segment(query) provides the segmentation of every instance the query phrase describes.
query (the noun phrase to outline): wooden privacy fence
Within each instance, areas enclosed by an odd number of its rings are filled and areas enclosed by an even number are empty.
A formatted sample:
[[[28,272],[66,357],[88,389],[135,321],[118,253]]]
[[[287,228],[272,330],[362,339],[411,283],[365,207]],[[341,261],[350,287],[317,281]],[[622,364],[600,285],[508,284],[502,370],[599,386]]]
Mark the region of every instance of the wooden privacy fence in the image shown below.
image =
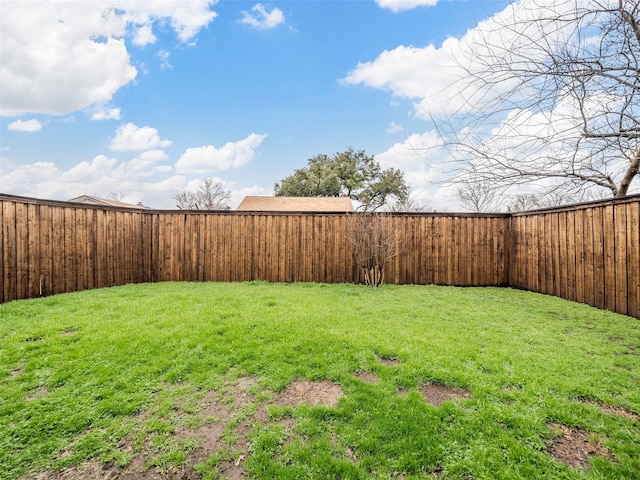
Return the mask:
[[[624,199],[600,202],[533,212],[513,214],[511,221],[511,246],[509,284],[514,287],[552,295],[640,318],[640,196],[632,196]]]
[[[264,280],[276,282],[359,282],[361,274],[346,234],[347,215],[324,213],[194,212],[127,209],[54,202],[0,194],[1,210],[0,302],[129,283],[168,281],[235,281]],[[398,234],[397,255],[386,264],[386,283],[476,286],[511,286],[564,297],[640,318],[640,195],[622,200],[588,204],[568,208],[518,214],[393,214],[386,219]]]

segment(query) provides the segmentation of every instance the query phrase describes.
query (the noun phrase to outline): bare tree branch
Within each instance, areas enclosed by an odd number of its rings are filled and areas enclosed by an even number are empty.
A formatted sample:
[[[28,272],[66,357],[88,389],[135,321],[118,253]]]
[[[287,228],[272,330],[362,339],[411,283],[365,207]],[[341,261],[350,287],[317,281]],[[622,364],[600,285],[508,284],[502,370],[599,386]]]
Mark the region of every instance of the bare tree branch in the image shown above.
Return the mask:
[[[386,262],[396,256],[399,243],[398,233],[391,223],[391,217],[387,214],[379,212],[359,212],[348,215],[347,220],[347,237],[353,246],[354,257],[363,274],[365,284],[374,287],[378,287],[384,283],[384,271]]]
[[[571,193],[604,190],[617,197],[626,196],[637,175],[640,152],[640,3],[636,0],[561,0],[554,2],[543,0],[512,3],[512,15],[499,17],[488,27],[478,29],[475,49],[457,58],[458,65],[465,73],[450,86],[459,107],[443,119],[437,109],[425,111],[435,124],[446,145],[466,168],[458,181],[464,183],[472,179],[481,186],[489,185],[505,190],[516,185],[535,183],[543,192],[564,189]]]
[[[222,183],[218,180],[212,178],[208,178],[201,181],[198,187],[197,191],[184,190],[176,192],[172,197],[176,202],[176,207],[185,210],[229,210],[229,200],[231,195],[230,191],[224,189]]]

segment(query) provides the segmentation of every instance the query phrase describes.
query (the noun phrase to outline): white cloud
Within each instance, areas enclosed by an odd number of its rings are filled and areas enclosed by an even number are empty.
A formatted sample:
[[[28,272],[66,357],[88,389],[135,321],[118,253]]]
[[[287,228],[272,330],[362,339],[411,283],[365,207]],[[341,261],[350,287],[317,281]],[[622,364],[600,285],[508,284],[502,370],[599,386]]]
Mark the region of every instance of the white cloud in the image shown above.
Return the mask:
[[[91,114],[90,121],[113,120],[119,120],[121,117],[121,112],[120,108],[111,108],[105,105],[97,105],[89,110]]]
[[[426,6],[435,6],[438,2],[438,0],[376,0],[376,2],[380,7],[389,9],[395,12],[412,9],[417,7]]]
[[[429,119],[425,112],[437,115],[459,113],[476,105],[481,97],[484,104],[492,98],[499,98],[501,93],[516,88],[521,82],[515,77],[500,84],[490,90],[483,78],[477,78],[469,74],[492,69],[486,64],[492,60],[504,64],[517,60],[519,68],[526,68],[526,62],[534,60],[545,53],[543,49],[532,50],[534,38],[541,38],[550,43],[562,38],[570,25],[557,26],[548,32],[539,26],[546,22],[535,21],[545,15],[548,10],[545,4],[553,6],[554,13],[572,6],[572,2],[558,2],[554,0],[521,0],[507,6],[504,10],[482,21],[460,38],[448,38],[439,47],[432,44],[422,47],[400,45],[396,49],[383,51],[375,60],[359,64],[342,80],[342,84],[363,84],[374,88],[390,90],[394,96],[416,100],[416,116]],[[500,52],[510,56],[514,52],[527,52],[519,58],[500,58],[492,45],[504,45]],[[526,24],[530,30],[526,32],[519,31]],[[511,30],[505,26],[519,26]]]
[[[133,42],[141,45],[151,42],[153,34],[149,27],[156,21],[168,21],[181,42],[191,41],[200,30],[211,22],[216,14],[209,9],[217,0],[167,0],[150,2],[135,0],[111,0],[93,1],[72,0],[44,2],[16,1],[3,2],[0,20],[0,84],[3,94],[0,103],[0,115],[10,116],[26,113],[39,113],[65,115],[97,103],[107,103],[119,89],[131,82],[138,73],[132,65],[125,41],[128,32],[135,32]]]
[[[431,167],[435,163],[432,159],[440,158],[442,142],[436,131],[429,131],[422,134],[411,134],[404,142],[395,144],[386,151],[375,156],[376,159],[383,168],[398,168],[405,173],[405,179],[411,188],[414,189],[434,181],[439,176],[438,169]]]
[[[404,130],[403,126],[392,121],[388,128],[385,130],[387,134],[393,134],[398,133],[404,131]]]
[[[123,162],[100,154],[89,161],[80,162],[68,170],[61,169],[54,162],[40,162],[24,165],[12,165],[8,162],[0,163],[0,184],[6,193],[46,199],[66,200],[85,194],[107,198],[111,192],[120,192],[125,194],[123,201],[133,203],[141,202],[145,205],[158,209],[175,208],[175,202],[172,197],[175,192],[187,188],[197,186],[202,178],[188,177],[172,174],[172,167],[163,163],[167,158],[164,152],[157,150],[142,153],[128,161]],[[225,188],[231,190],[231,204],[234,208],[247,195],[272,195],[272,190],[256,185],[247,187],[220,179]]]
[[[132,123],[127,123],[119,127],[116,132],[116,136],[112,141],[109,148],[116,151],[140,151],[166,147],[172,144],[170,140],[163,140],[159,137],[157,129],[148,126],[142,127],[138,127]]]
[[[27,121],[17,120],[13,122],[8,125],[8,130],[13,131],[32,132],[36,132],[41,130],[42,126],[40,122],[36,119],[25,120]]]
[[[152,25],[142,25],[136,29],[134,37],[132,43],[137,46],[143,46],[155,43],[157,40],[156,36],[153,34]]]
[[[437,132],[432,130],[420,134],[416,133],[411,135],[403,142],[395,144],[384,152],[375,155],[376,159],[383,168],[397,168],[403,171],[405,180],[411,191],[411,198],[418,203],[428,204],[437,211],[459,211],[463,209],[460,204],[455,193],[455,189],[448,183],[452,176],[451,172],[453,167],[450,152],[442,146],[442,141]]]
[[[283,13],[280,9],[273,7],[270,11],[262,4],[258,3],[252,7],[251,12],[242,11],[243,15],[240,21],[241,23],[246,24],[259,29],[269,29],[274,28],[286,21]]]
[[[142,202],[147,205],[159,208],[173,208],[172,194],[177,190],[184,187],[185,177],[178,175],[156,179],[153,175],[167,172],[166,165],[156,165],[165,158],[164,153],[157,152],[147,152],[129,161],[121,162],[103,155],[98,155],[90,161],[81,162],[67,170],[62,170],[52,162],[37,162],[33,164],[19,165],[12,168],[4,168],[0,175],[0,184],[5,192],[45,199],[66,200],[84,194],[88,194],[106,198],[113,191],[125,193],[124,201],[132,203]],[[57,181],[50,181],[53,177]]]
[[[256,152],[267,135],[252,133],[245,139],[234,142],[229,142],[220,148],[210,145],[192,148],[188,148],[182,155],[176,164],[176,171],[179,173],[204,173],[216,170],[226,170],[239,168],[251,161],[255,156]]]
[[[171,63],[169,62],[170,52],[166,50],[160,50],[156,55],[156,56],[160,61],[161,62],[160,66],[161,70],[165,70],[173,68],[172,67]]]

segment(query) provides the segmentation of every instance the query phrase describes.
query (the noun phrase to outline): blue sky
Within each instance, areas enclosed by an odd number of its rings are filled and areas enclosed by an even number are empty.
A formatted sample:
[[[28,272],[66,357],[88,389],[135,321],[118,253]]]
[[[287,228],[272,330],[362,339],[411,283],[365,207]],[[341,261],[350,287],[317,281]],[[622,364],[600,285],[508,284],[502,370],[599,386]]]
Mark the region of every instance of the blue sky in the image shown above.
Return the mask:
[[[429,141],[433,126],[420,115],[418,103],[428,97],[429,83],[446,86],[446,76],[436,69],[446,39],[460,39],[480,22],[504,9],[511,1],[384,0],[296,0],[267,2],[184,0],[137,2],[126,0],[43,2],[36,0],[4,0],[0,6],[0,110],[0,192],[62,200],[85,194],[107,197],[112,192],[124,194],[124,200],[157,208],[173,208],[173,192],[194,186],[197,179],[216,177],[232,192],[232,208],[246,195],[272,195],[274,183],[306,165],[308,158],[320,153],[332,154],[350,147],[375,155],[385,167],[403,168],[415,198],[442,210],[460,210],[452,191],[439,185],[421,146]],[[423,70],[411,66],[428,54]],[[398,60],[384,63],[385,52]]]

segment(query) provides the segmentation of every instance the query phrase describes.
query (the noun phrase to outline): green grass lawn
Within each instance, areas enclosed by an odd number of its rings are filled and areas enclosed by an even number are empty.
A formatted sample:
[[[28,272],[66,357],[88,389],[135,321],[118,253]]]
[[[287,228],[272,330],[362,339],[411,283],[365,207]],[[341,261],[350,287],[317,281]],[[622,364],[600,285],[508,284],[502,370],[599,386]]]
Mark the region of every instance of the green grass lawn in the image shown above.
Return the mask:
[[[0,304],[0,479],[32,478],[44,471],[53,479],[57,472],[139,472],[139,478],[161,472],[169,478],[233,478],[241,473],[253,478],[407,478],[496,479],[573,478],[624,479],[640,477],[640,321],[551,297],[509,289],[420,286],[384,286],[378,290],[356,285],[248,283],[171,283],[132,285]],[[554,442],[562,449],[562,424],[584,435],[589,445],[609,453],[589,456],[583,466],[570,466],[552,454]],[[336,386],[342,393],[336,405],[286,403],[295,383],[302,380]],[[420,391],[435,384],[463,389],[469,393],[434,406]]]

